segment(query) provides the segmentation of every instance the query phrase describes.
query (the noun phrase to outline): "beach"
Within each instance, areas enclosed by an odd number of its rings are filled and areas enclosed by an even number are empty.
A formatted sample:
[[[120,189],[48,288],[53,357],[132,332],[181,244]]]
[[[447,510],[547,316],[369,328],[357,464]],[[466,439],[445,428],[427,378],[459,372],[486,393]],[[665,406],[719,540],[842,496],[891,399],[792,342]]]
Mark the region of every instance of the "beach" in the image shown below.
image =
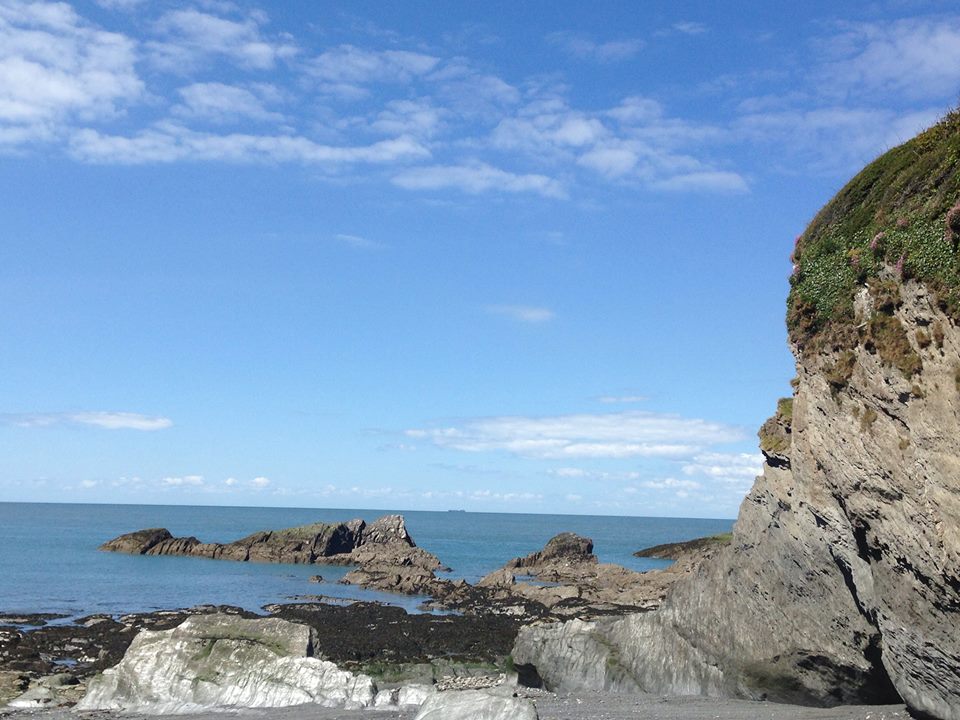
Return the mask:
[[[522,691],[520,695],[530,697],[536,705],[541,720],[671,720],[906,720],[910,717],[902,705],[876,706],[842,706],[834,708],[811,708],[788,705],[706,697],[669,697],[647,694],[629,695],[588,692],[557,694],[540,691]],[[348,710],[323,708],[312,704],[286,708],[228,710],[176,716],[185,720],[224,720],[229,717],[243,720],[413,720],[417,710]],[[12,720],[74,720],[87,718],[101,720],[123,719],[134,720],[158,717],[133,713],[92,712],[78,713],[63,709],[53,710],[0,710],[0,717]]]

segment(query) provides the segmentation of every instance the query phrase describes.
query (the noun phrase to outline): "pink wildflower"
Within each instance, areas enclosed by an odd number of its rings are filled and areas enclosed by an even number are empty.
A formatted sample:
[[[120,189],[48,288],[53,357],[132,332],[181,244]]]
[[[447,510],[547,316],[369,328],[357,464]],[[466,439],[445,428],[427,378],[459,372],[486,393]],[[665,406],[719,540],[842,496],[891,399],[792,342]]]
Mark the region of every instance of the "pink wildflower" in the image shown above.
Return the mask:
[[[905,228],[909,226],[909,222],[906,217],[901,217],[897,219],[896,224],[898,228]]]
[[[886,237],[886,233],[882,231],[876,234],[873,238],[870,243],[870,249],[875,252],[879,247],[880,242]]]
[[[898,275],[902,278],[904,274],[905,255],[901,255],[896,264],[895,268]]]

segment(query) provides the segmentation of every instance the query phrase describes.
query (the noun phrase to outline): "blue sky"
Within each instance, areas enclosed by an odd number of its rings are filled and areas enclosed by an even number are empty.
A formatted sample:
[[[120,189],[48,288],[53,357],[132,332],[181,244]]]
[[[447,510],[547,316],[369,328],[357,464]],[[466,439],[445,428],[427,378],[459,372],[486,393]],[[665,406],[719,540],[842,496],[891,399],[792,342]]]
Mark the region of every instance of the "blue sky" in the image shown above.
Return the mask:
[[[754,432],[788,390],[793,368],[783,324],[791,242],[818,209],[861,165],[935,121],[960,94],[960,14],[952,2],[774,3],[636,2],[338,3],[153,2],[118,0],[69,3],[0,2],[0,500],[131,502],[733,517],[760,466]]]

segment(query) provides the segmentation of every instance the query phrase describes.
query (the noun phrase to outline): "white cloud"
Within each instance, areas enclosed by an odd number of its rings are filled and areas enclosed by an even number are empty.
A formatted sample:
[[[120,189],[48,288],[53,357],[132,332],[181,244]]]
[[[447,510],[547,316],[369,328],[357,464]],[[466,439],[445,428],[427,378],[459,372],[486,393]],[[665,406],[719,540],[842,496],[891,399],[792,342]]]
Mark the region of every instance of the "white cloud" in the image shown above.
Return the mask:
[[[251,486],[257,489],[263,489],[267,487],[271,484],[271,480],[269,478],[260,476],[253,478],[250,482]]]
[[[502,117],[504,110],[517,104],[521,98],[521,93],[517,88],[495,75],[478,71],[462,58],[454,58],[427,77],[438,98],[451,111],[462,117],[469,118],[496,119]]]
[[[507,149],[519,149],[529,152],[541,152],[545,149],[562,148],[567,149],[591,146],[608,133],[600,120],[564,108],[560,110],[528,111],[519,116],[505,119],[499,123],[492,133],[492,141],[495,147]]]
[[[689,21],[683,21],[672,24],[672,29],[677,32],[688,35],[697,35],[702,34],[708,31],[708,27],[704,23]]]
[[[822,47],[833,54],[833,58],[823,65],[821,90],[826,93],[852,93],[869,97],[892,97],[898,100],[927,100],[953,96],[960,85],[960,16],[905,19],[891,22],[841,24],[841,32],[823,43]]]
[[[369,126],[370,130],[387,135],[408,135],[418,137],[431,137],[443,127],[444,122],[443,118],[450,113],[444,108],[439,108],[433,105],[429,100],[396,100],[388,103],[383,110],[379,112]]]
[[[95,0],[96,4],[108,10],[124,11],[124,12],[133,10],[143,5],[147,0]]]
[[[257,162],[293,162],[334,166],[353,163],[387,163],[429,156],[429,151],[413,138],[401,137],[381,141],[365,146],[334,146],[321,144],[299,135],[258,135],[243,133],[221,135],[194,131],[173,123],[163,123],[132,136],[106,135],[92,129],[79,130],[71,136],[70,150],[75,158],[88,162],[126,164],[167,163],[184,160],[200,161]]]
[[[112,116],[142,96],[145,87],[135,71],[135,43],[121,34],[106,32],[86,23],[67,4],[9,0],[0,6],[0,139],[10,143],[49,138],[55,134],[60,124],[71,119],[88,120]]]
[[[641,395],[627,395],[617,396],[607,395],[597,398],[598,401],[605,404],[632,404],[646,402],[648,398]]]
[[[255,70],[271,70],[279,60],[292,58],[299,51],[288,37],[268,38],[261,33],[261,25],[266,21],[262,13],[254,13],[240,20],[234,20],[189,8],[170,11],[164,14],[156,24],[156,31],[164,39],[146,43],[154,64],[163,69],[175,72],[183,72],[197,66],[202,61],[212,56],[224,57],[244,68]]]
[[[372,250],[381,249],[385,247],[382,243],[360,236],[349,234],[337,234],[333,236],[336,240],[353,248],[363,250]]]
[[[124,429],[143,431],[153,431],[165,429],[173,426],[173,422],[168,418],[125,412],[83,411],[85,412],[0,414],[0,423],[24,427],[45,427],[63,424],[70,424],[88,426],[111,430]]]
[[[236,478],[232,477],[229,477],[224,480],[224,484],[229,487],[231,487],[236,486],[238,482]]]
[[[260,97],[246,88],[215,82],[193,83],[177,90],[183,101],[171,111],[182,117],[205,119],[217,122],[234,122],[244,119],[250,119],[260,121],[283,121],[283,115],[266,109]]]
[[[689,462],[682,466],[683,472],[688,475],[704,476],[730,482],[752,481],[762,472],[763,456],[758,453],[704,453],[696,456]]]
[[[523,323],[537,324],[546,322],[551,320],[555,317],[555,313],[548,308],[522,305],[493,305],[486,308],[488,312],[493,314],[502,315]]]
[[[91,489],[99,485],[99,481],[89,479],[85,479],[80,482],[80,486],[85,489]]]
[[[549,471],[551,475],[564,478],[582,478],[587,477],[591,474],[584,469],[572,467],[564,467]]]
[[[651,183],[652,188],[666,191],[687,192],[701,191],[708,192],[741,193],[749,193],[749,187],[743,177],[736,172],[722,171],[700,171],[674,175],[670,177],[657,180]]]
[[[161,479],[161,485],[165,487],[199,487],[205,484],[203,476],[197,475],[187,475],[183,476],[165,477]]]
[[[548,417],[506,416],[468,420],[456,426],[407,430],[407,436],[428,440],[439,447],[470,452],[504,451],[520,456],[543,459],[582,458],[616,458],[649,457],[678,458],[694,456],[701,448],[714,444],[740,440],[744,435],[739,429],[719,423],[640,411],[622,413],[567,415]]]
[[[565,32],[558,32],[547,36],[548,42],[557,46],[574,57],[600,62],[613,62],[625,60],[633,57],[641,51],[645,43],[639,38],[630,38],[601,42],[596,41],[589,38]]]
[[[555,179],[539,174],[515,174],[492,166],[483,162],[476,161],[458,165],[437,165],[413,168],[400,172],[391,179],[394,184],[405,189],[418,190],[434,190],[454,188],[472,194],[477,194],[490,191],[514,193],[532,193],[551,198],[565,198],[566,193],[561,183]]]
[[[666,479],[646,481],[639,484],[644,488],[661,490],[665,489],[694,490],[701,488],[701,484],[693,480],[669,478],[664,478]]]
[[[798,108],[782,110],[747,113],[735,121],[733,128],[741,139],[754,143],[762,143],[781,148],[789,148],[789,154],[784,156],[784,161],[795,167],[799,164],[806,170],[835,173],[862,166],[884,151],[907,140],[921,130],[933,124],[939,116],[942,108],[932,108],[902,113],[886,108],[854,107],[832,105],[805,110]]]
[[[433,70],[439,62],[439,58],[421,53],[397,50],[376,51],[368,50],[345,44],[323,53],[310,61],[307,68],[310,74],[333,87],[351,87],[372,83],[406,83]]]

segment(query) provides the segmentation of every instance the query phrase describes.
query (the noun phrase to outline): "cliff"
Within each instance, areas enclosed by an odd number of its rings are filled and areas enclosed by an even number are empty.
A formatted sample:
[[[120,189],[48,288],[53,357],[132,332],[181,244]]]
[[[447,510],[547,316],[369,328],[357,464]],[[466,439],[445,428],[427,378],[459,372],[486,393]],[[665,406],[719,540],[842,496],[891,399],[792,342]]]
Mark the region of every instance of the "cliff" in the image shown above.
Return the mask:
[[[913,710],[943,720],[960,720],[960,326],[960,113],[954,112],[933,128],[872,163],[825,207],[797,242],[788,308],[788,326],[797,369],[793,393],[760,431],[765,468],[742,505],[730,544],[676,585],[659,611],[615,620],[532,627],[522,630],[513,654],[516,663],[534,668],[548,686],[739,696],[809,704],[903,701]]]

